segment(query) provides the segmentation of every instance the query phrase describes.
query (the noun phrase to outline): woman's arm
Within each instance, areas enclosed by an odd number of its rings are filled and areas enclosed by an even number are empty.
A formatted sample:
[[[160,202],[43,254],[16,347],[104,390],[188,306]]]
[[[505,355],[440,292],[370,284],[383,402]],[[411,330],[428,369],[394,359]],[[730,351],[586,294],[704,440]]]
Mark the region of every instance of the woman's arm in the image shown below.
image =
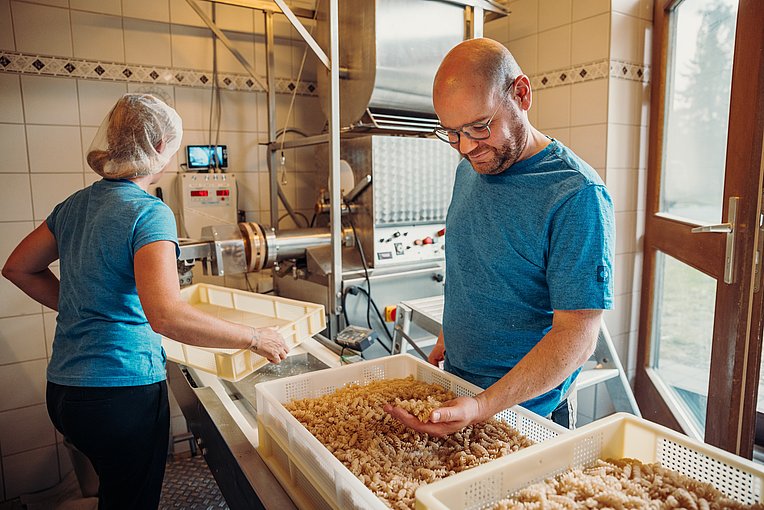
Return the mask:
[[[152,329],[162,335],[192,345],[225,348],[250,348],[270,361],[276,363],[286,358],[288,349],[279,333],[269,328],[255,328],[222,320],[197,310],[180,298],[175,247],[170,241],[157,241],[141,247],[135,254],[134,265],[136,284],[142,306]]]
[[[51,309],[58,310],[59,292],[59,281],[49,268],[49,265],[59,258],[56,240],[44,221],[42,224],[21,241],[11,254],[2,269],[2,275],[13,283],[32,298]]]

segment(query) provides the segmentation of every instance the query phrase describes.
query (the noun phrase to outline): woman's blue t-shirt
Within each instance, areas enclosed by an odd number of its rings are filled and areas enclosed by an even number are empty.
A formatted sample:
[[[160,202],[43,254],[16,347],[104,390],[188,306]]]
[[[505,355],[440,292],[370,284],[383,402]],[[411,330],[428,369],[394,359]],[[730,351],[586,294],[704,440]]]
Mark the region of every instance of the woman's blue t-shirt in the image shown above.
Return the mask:
[[[60,278],[59,311],[51,358],[47,372],[48,381],[61,385],[95,387],[128,386],[151,384],[166,379],[165,363],[166,357],[161,345],[161,338],[149,325],[137,293],[134,270],[134,255],[141,247],[156,241],[172,241],[178,247],[176,225],[172,211],[159,199],[150,195],[132,181],[104,179],[72,195],[54,209],[45,222],[57,241],[60,263]]]

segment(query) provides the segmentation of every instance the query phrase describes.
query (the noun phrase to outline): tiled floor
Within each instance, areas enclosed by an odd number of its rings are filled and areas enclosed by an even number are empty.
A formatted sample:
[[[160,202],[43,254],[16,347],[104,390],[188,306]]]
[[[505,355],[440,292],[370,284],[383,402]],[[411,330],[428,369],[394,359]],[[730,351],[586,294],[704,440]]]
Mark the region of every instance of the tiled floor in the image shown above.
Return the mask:
[[[203,457],[197,456],[172,460],[168,460],[159,508],[163,510],[175,509],[190,510],[228,510],[228,506],[219,489]],[[44,502],[40,502],[33,508],[76,508],[71,505],[76,502],[83,503],[82,509],[86,507],[85,500],[72,499],[62,500],[66,498],[60,497],[55,499],[62,504],[45,506]],[[27,508],[19,499],[8,501],[0,503],[0,510],[23,510]],[[61,492],[67,492],[71,487],[67,488],[62,486]],[[78,488],[76,498],[81,495]],[[68,485],[74,483],[72,479]]]

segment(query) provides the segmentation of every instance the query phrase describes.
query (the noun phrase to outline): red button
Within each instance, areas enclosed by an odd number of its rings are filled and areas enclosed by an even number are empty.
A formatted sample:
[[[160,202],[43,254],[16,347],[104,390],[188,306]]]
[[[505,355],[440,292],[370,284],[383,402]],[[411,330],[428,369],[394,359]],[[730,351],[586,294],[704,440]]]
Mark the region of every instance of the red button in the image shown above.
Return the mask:
[[[429,244],[433,244],[433,240],[431,237],[427,237],[423,239],[423,244],[427,245]]]
[[[437,236],[440,237],[444,236],[446,232],[446,228],[443,228],[437,232]]]

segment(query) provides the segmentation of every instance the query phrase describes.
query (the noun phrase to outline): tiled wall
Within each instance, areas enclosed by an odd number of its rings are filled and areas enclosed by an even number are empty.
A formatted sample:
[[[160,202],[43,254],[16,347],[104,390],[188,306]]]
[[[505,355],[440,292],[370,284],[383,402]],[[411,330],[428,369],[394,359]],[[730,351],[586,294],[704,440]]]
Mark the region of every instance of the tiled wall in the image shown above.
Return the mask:
[[[209,143],[210,81],[202,82],[201,76],[211,77],[213,48],[211,34],[183,0],[51,0],[31,1],[0,0],[0,155],[0,266],[15,245],[48,215],[53,206],[73,192],[99,179],[83,159],[94,133],[116,98],[129,91],[145,91],[159,95],[177,109],[184,121],[184,145]],[[45,405],[45,372],[55,326],[55,314],[30,299],[0,277],[0,483],[0,501],[55,485],[72,467],[47,416]],[[238,175],[240,205],[249,220],[269,222],[266,152],[259,144],[267,140],[265,94],[246,84],[249,76],[221,44],[217,55],[222,84],[220,141],[229,147],[230,169]],[[266,73],[262,13],[219,4],[216,19],[261,77]],[[312,149],[287,152],[285,193],[299,211],[309,214],[315,197]],[[280,91],[287,92],[297,76],[304,47],[283,17],[276,17],[276,74]],[[322,129],[325,119],[309,84],[315,83],[315,61],[310,55],[289,124],[312,134]],[[167,203],[177,211],[175,181],[184,156],[180,154],[160,183]],[[277,125],[283,128],[290,95],[277,94]],[[176,432],[185,431],[184,419],[173,400],[173,427]],[[199,2],[210,13],[211,3]],[[157,79],[150,78],[151,70],[157,70]]]
[[[605,319],[620,358],[631,381],[635,372],[643,224],[649,99],[649,66],[653,0],[514,0],[509,2],[509,19],[491,22],[486,27],[486,35],[505,44],[512,52],[525,73],[530,76],[535,93],[529,116],[532,123],[542,131],[562,141],[594,167],[606,183],[614,200],[617,235],[615,267],[615,309],[605,313]],[[612,411],[606,391],[592,388],[579,393],[579,417],[583,422]]]

